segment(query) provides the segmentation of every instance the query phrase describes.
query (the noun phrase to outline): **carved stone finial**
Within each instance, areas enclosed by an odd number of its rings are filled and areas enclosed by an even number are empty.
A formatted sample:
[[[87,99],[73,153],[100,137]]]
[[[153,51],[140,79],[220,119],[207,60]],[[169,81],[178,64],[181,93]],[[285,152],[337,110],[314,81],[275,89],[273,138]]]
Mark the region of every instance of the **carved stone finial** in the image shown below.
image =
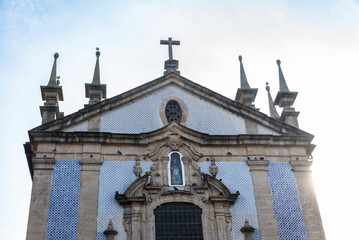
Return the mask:
[[[281,68],[281,64],[280,60],[277,60],[278,69],[279,73],[279,90],[275,99],[274,104],[274,105],[278,105],[283,108],[283,110],[279,120],[291,125],[297,128],[299,128],[298,122],[297,118],[299,114],[292,106],[294,103],[297,96],[298,92],[294,92],[290,91],[288,87]]]
[[[250,107],[255,108],[254,104],[253,103],[255,100],[258,89],[256,88],[251,88],[247,80],[246,74],[244,68],[241,55],[239,55],[238,60],[239,58],[240,66],[240,88],[238,88],[235,99],[236,102],[239,102]]]
[[[270,93],[270,87],[268,82],[266,82],[266,88],[268,96],[268,100],[269,106],[270,117],[274,118],[278,120],[280,117],[274,105],[272,97]]]
[[[59,118],[63,116],[63,113],[59,111],[59,106],[58,102],[64,100],[63,97],[63,93],[61,85],[60,87],[60,82],[58,77],[57,76],[57,60],[60,54],[56,53],[54,55],[54,60],[53,65],[48,84],[45,86],[40,86],[41,90],[42,100],[44,100],[45,101],[44,106],[40,106],[40,110],[42,119],[42,124],[46,123]]]
[[[240,62],[240,87],[243,89],[251,89],[249,83],[248,83],[246,75],[244,69],[242,61],[242,57],[240,54],[238,58]]]
[[[213,157],[212,156],[210,160],[211,162],[211,166],[209,167],[210,169],[210,173],[211,173],[213,177],[217,177],[216,176],[218,172],[218,166],[215,165],[215,161]]]
[[[105,235],[107,240],[114,240],[116,235],[118,234],[118,232],[113,226],[112,220],[110,220],[110,221],[107,228],[104,232]]]
[[[86,107],[92,105],[99,102],[103,99],[106,98],[106,84],[101,84],[100,77],[100,70],[99,61],[100,53],[99,48],[96,48],[96,54],[95,52],[96,57],[96,61],[95,68],[93,76],[93,79],[91,84],[86,83],[85,86],[85,94],[86,98],[89,98],[89,103],[84,106]]]
[[[253,232],[255,231],[254,227],[252,227],[249,223],[247,219],[245,219],[245,223],[243,227],[240,230],[244,235],[245,238],[243,239],[248,240],[253,240]]]
[[[142,172],[142,167],[140,165],[140,160],[139,156],[136,156],[135,162],[136,160],[136,165],[134,167],[133,171],[136,176],[136,178],[139,178]]]
[[[279,81],[280,91],[283,92],[290,92],[285,79],[284,76],[284,75],[281,68],[281,61],[278,59],[276,62],[278,66],[279,76]]]

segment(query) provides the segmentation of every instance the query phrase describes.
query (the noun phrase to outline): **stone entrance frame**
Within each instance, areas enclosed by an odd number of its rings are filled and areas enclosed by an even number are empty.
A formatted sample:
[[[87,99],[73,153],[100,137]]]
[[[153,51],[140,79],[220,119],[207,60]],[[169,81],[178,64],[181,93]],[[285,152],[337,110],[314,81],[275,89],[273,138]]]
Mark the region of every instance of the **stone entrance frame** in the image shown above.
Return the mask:
[[[229,190],[221,181],[207,174],[202,173],[197,163],[202,155],[194,150],[191,145],[184,142],[176,132],[173,132],[167,140],[158,145],[159,146],[147,155],[153,162],[149,172],[134,181],[127,189],[123,195],[116,192],[115,197],[119,204],[124,207],[124,222],[128,240],[155,240],[155,219],[154,210],[159,206],[165,203],[176,202],[185,202],[194,204],[202,209],[202,226],[204,239],[209,240],[224,240],[231,239],[231,233],[232,219],[230,210],[230,206],[235,202],[239,195],[239,192],[233,194]],[[183,168],[185,175],[185,185],[183,190],[171,190],[168,184],[168,168],[169,154],[174,151],[182,153]]]

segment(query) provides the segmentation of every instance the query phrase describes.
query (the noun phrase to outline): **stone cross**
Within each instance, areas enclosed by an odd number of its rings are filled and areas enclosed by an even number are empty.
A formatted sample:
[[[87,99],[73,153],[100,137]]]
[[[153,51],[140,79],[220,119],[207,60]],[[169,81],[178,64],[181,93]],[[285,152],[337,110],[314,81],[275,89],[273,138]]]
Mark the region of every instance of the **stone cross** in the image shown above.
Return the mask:
[[[169,36],[168,40],[161,40],[160,43],[162,45],[168,45],[169,56],[169,60],[173,60],[172,44],[173,45],[180,45],[180,41],[176,40],[172,40],[171,36],[170,38]]]

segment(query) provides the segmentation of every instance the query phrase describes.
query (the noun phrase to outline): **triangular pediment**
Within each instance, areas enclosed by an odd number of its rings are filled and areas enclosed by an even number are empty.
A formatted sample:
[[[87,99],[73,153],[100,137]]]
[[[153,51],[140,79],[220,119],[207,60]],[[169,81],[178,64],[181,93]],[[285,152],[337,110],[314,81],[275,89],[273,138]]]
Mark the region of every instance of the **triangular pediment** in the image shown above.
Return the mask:
[[[303,131],[294,127],[272,118],[254,109],[234,101],[189,80],[179,75],[173,73],[159,78],[124,93],[87,107],[77,112],[40,126],[30,131],[92,132],[108,132],[116,134],[138,134],[152,132],[162,128],[168,124],[164,112],[165,105],[169,100],[173,99],[180,103],[182,111],[182,118],[181,125],[196,132],[213,135],[311,135]]]

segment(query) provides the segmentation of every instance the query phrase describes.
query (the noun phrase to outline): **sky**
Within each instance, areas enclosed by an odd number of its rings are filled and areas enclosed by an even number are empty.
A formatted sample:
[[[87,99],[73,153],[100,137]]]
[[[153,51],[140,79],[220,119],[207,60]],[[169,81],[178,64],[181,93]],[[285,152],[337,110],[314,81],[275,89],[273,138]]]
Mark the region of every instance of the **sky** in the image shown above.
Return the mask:
[[[48,82],[55,52],[59,53],[58,68],[65,101],[60,103],[60,109],[66,115],[81,109],[86,102],[84,83],[91,83],[95,62],[95,48],[99,46],[101,53],[100,62],[101,82],[107,84],[107,96],[111,97],[138,86],[163,75],[163,65],[168,56],[167,47],[159,44],[160,40],[170,37],[181,42],[181,46],[174,46],[174,58],[179,60],[181,75],[233,100],[239,84],[239,68],[238,55],[242,55],[247,78],[251,87],[259,89],[255,104],[262,112],[269,114],[265,85],[268,81],[274,98],[279,87],[276,59],[281,59],[281,64],[289,89],[299,93],[293,107],[300,112],[298,120],[301,129],[315,135],[313,142],[317,146],[313,153],[312,174],[327,239],[353,239],[353,233],[357,227],[359,212],[359,160],[357,156],[359,130],[358,126],[359,28],[359,0],[314,1],[274,0],[262,1],[238,0],[216,1],[212,0],[182,1],[163,0],[103,1],[82,0],[76,1],[52,0],[0,0],[0,163],[0,239],[25,239],[31,190],[31,181],[22,144],[29,140],[27,131],[41,124],[39,105],[43,105],[39,86]]]

